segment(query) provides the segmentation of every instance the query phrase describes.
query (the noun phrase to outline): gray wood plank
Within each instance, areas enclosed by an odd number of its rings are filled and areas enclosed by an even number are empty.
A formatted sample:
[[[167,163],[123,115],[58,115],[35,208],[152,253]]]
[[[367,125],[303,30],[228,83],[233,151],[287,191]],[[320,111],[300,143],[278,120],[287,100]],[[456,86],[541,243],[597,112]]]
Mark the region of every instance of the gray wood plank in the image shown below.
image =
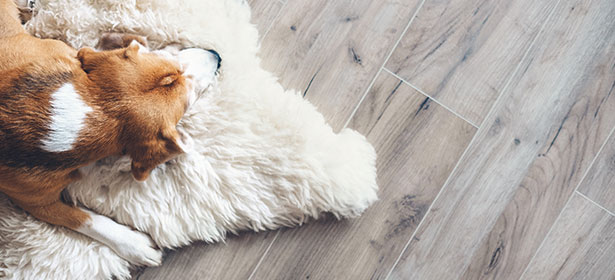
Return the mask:
[[[612,212],[615,212],[615,136],[612,136],[607,143],[586,178],[587,183],[582,185],[578,191]],[[615,94],[615,84],[613,82],[611,90]]]
[[[584,175],[590,163],[595,157],[613,127],[615,111],[615,98],[610,97],[615,83],[615,70],[608,70],[609,64],[614,62],[614,48],[607,47],[586,66],[583,74],[574,78],[582,80],[573,85],[578,90],[600,93],[603,98],[579,99],[567,113],[556,131],[551,131],[550,139],[538,154],[538,158],[532,163],[532,167],[525,176],[513,197],[488,234],[481,242],[479,249],[475,253],[463,277],[470,279],[517,279],[536,249],[554,221],[567,199]],[[615,36],[611,32],[606,34],[603,44],[615,43]],[[574,4],[562,4],[573,12]],[[578,17],[577,14],[571,13],[569,17]],[[592,169],[596,171],[596,163]],[[591,48],[590,43],[586,47]]]
[[[343,0],[337,1],[317,0],[311,1],[289,0],[283,9],[280,16],[262,42],[261,53],[264,58],[262,63],[264,68],[280,76],[280,83],[287,88],[293,88],[303,92],[304,96],[319,108],[335,130],[340,129],[348,119],[402,33],[418,6],[419,0],[383,1],[361,1]]]
[[[327,221],[312,223],[300,228],[282,231],[254,275],[253,279],[355,279],[384,278],[401,251],[408,237],[414,230],[458,160],[475,132],[475,128],[383,70],[349,126],[367,135],[368,139],[375,147],[379,157],[378,161],[380,200],[372,206],[359,218],[346,221]]]
[[[479,126],[499,94],[503,89],[530,44],[538,32],[542,23],[557,0],[540,1],[528,0],[513,1],[505,0],[486,1],[482,0],[449,0],[445,1],[427,1],[406,33],[385,67],[392,71],[475,124]]]
[[[305,81],[304,85],[288,83],[284,86],[319,92],[308,97],[328,119],[333,128],[341,128],[348,119],[383,63],[386,55],[390,52],[413,13],[419,0],[407,0],[395,3],[390,3],[367,1],[306,1],[290,0],[281,6],[275,1],[252,0],[253,19],[262,35],[266,32],[266,36],[261,40],[261,57],[266,69],[273,70],[280,78],[282,82],[296,80]],[[242,236],[228,240],[226,246],[200,243],[169,254],[160,268],[147,268],[142,274],[139,279],[165,279],[172,276],[178,279],[202,279],[203,274],[212,279],[242,279],[248,277],[273,239],[268,233],[247,237]],[[312,77],[315,66],[323,67],[318,79]],[[353,48],[354,55],[349,53],[349,48]],[[201,268],[207,268],[207,275]],[[342,12],[336,10],[348,8]]]
[[[223,243],[208,244],[203,242],[199,242],[187,247],[180,248],[176,251],[167,252],[164,259],[163,265],[159,267],[151,267],[133,274],[133,279],[176,279],[189,280],[212,279],[247,279],[256,266],[260,258],[264,253],[274,237],[276,232],[272,231],[260,233],[244,232],[237,236],[231,236]]]
[[[589,1],[564,1],[558,6],[511,83],[511,88],[495,105],[458,168],[417,231],[391,275],[393,279],[444,279],[460,277],[466,273],[472,277],[495,278],[494,274],[480,275],[489,272],[489,264],[505,267],[497,276],[505,279],[518,277],[540,242],[554,221],[555,217],[572,192],[615,123],[611,91],[615,61],[615,2],[608,0]]]
[[[251,22],[256,25],[259,32],[259,38],[264,38],[279,15],[282,9],[286,2],[281,0],[249,0],[248,2],[251,8],[252,14],[252,18]]]
[[[525,273],[522,279],[582,279],[603,280],[615,279],[615,266],[612,262],[615,258],[615,217],[611,215],[580,195],[575,194],[571,201],[557,221],[552,230]]]

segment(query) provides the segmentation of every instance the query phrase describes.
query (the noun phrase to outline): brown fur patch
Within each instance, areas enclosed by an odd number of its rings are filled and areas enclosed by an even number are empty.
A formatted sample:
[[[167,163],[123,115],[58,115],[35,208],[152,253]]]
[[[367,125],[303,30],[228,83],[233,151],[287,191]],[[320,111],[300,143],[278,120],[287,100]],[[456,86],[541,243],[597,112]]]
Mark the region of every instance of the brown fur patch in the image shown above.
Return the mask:
[[[6,194],[17,204],[34,216],[50,223],[76,229],[88,219],[88,214],[75,207],[64,204],[60,198],[62,190],[71,182],[80,178],[78,168],[105,157],[125,153],[133,158],[133,176],[139,180],[145,180],[152,169],[182,151],[177,143],[178,135],[175,127],[184,113],[187,100],[187,84],[178,66],[152,53],[139,53],[137,45],[114,50],[99,52],[89,49],[83,49],[78,52],[60,41],[39,39],[26,34],[19,22],[17,9],[11,0],[0,0],[0,191]],[[66,83],[72,83],[84,102],[93,109],[85,121],[85,127],[81,132],[72,150],[59,153],[46,152],[40,148],[43,137],[49,134],[51,94]],[[121,38],[121,44],[125,44],[124,40],[135,39],[127,36]]]

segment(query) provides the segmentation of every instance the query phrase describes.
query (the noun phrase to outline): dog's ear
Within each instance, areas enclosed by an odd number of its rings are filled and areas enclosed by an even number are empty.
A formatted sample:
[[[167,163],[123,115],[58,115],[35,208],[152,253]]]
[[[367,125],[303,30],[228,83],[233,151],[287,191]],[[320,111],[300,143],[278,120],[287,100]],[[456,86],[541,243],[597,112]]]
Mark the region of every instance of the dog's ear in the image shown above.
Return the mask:
[[[93,49],[88,47],[82,47],[77,53],[77,57],[81,64],[81,68],[88,74],[89,74],[91,70],[96,68],[96,63],[97,59],[95,58],[98,53]]]
[[[141,46],[138,42],[134,41],[132,41],[128,46],[124,52],[124,56],[127,58],[131,58],[135,57],[138,53]]]
[[[81,62],[89,55],[95,52],[96,51],[89,47],[84,47],[80,49],[79,50],[77,53],[77,57]]]
[[[102,34],[102,35],[97,46],[98,49],[105,50],[110,50],[124,48],[128,47],[133,41],[137,41],[140,44],[146,47],[148,46],[147,40],[145,37],[134,34],[127,33],[107,32]]]
[[[139,52],[149,52],[149,49],[145,46],[140,43],[136,40],[132,40],[126,49],[124,53],[125,58],[133,58],[137,56]]]
[[[159,165],[167,161],[177,155],[184,152],[183,151],[178,143],[179,139],[179,134],[174,127],[168,127],[160,131],[157,136],[152,139],[147,140],[143,143],[137,144],[135,148],[130,152],[132,160],[131,168],[131,172],[134,178],[138,181],[143,181],[147,179],[154,168]]]

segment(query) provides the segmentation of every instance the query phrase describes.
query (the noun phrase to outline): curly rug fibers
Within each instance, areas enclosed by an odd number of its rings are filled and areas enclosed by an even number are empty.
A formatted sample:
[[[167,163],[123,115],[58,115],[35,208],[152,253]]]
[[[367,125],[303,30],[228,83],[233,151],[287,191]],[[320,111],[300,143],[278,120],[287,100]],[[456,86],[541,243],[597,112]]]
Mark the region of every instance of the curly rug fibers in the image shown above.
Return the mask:
[[[374,149],[363,136],[349,129],[334,133],[321,114],[295,91],[284,90],[273,76],[259,66],[257,29],[250,23],[250,9],[245,2],[237,0],[192,0],[188,1],[136,0],[38,0],[36,4],[34,17],[25,25],[27,30],[37,37],[62,39],[76,48],[96,45],[102,33],[107,31],[130,32],[147,36],[152,50],[171,43],[215,49],[223,59],[218,85],[192,106],[177,128],[192,138],[194,149],[157,168],[145,183],[137,183],[130,174],[130,160],[126,158],[108,158],[83,169],[84,179],[67,188],[72,199],[97,212],[149,234],[160,248],[175,248],[199,240],[214,242],[224,239],[226,234],[246,230],[259,231],[300,224],[308,217],[317,218],[321,212],[329,212],[340,218],[357,216],[377,199],[377,191]],[[91,279],[128,278],[130,265],[105,246],[74,232],[37,221],[16,207],[4,196],[0,195],[0,279]]]

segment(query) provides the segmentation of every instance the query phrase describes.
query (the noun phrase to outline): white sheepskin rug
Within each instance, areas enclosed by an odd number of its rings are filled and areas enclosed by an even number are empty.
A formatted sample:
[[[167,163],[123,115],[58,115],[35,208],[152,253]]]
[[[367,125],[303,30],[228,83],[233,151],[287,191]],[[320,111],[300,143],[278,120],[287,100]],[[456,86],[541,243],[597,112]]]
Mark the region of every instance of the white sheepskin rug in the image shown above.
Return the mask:
[[[131,32],[147,36],[152,50],[171,43],[215,49],[219,52],[223,60],[218,86],[208,91],[187,113],[177,128],[192,137],[195,149],[157,168],[146,182],[138,183],[131,177],[129,158],[108,158],[83,169],[84,179],[68,188],[68,194],[73,200],[97,212],[149,234],[160,248],[177,248],[198,240],[213,242],[224,240],[226,234],[246,230],[260,231],[299,225],[308,218],[316,218],[325,211],[341,218],[358,216],[377,198],[375,151],[362,135],[349,129],[334,133],[321,114],[295,91],[284,91],[274,76],[260,67],[258,53],[258,32],[250,22],[250,10],[247,3],[237,0],[201,0],[179,1],[151,0],[39,0],[36,4],[34,17],[26,25],[27,30],[37,37],[60,39],[77,48],[96,45],[103,31]],[[4,196],[0,194],[0,279],[125,279],[130,277],[130,265],[105,246],[77,233],[37,221],[16,207]]]

